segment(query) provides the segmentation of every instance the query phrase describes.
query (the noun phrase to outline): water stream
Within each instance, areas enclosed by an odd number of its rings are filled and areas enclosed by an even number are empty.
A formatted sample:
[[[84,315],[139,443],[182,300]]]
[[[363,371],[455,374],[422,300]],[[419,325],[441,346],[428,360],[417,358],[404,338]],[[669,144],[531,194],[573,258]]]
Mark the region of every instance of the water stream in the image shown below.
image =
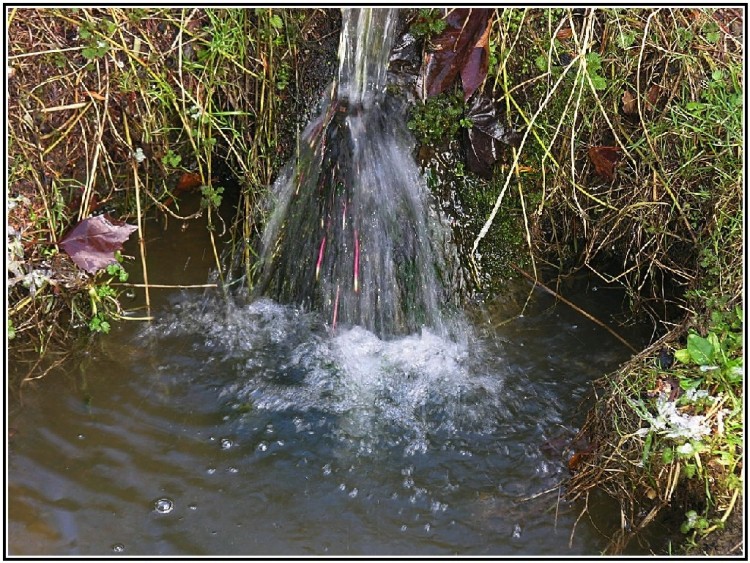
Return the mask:
[[[320,116],[308,126],[301,138],[298,154],[275,183],[273,212],[263,238],[259,294],[319,312],[332,328],[340,324],[361,326],[384,336],[409,333],[425,325],[441,331],[448,297],[446,276],[450,273],[444,250],[448,236],[429,200],[429,192],[412,155],[413,142],[405,125],[404,106],[396,98],[384,95],[388,59],[397,13],[395,9],[343,9],[339,76],[331,97],[325,100]]]
[[[610,502],[595,501],[571,533],[583,506],[564,502],[559,495],[567,472],[564,456],[550,452],[545,443],[572,437],[590,381],[628,358],[628,350],[601,328],[521,281],[510,284],[503,298],[477,305],[445,322],[441,229],[430,208],[402,126],[388,119],[389,101],[378,94],[385,77],[344,55],[338,94],[306,132],[306,147],[277,183],[278,210],[265,238],[264,294],[250,299],[210,290],[163,291],[153,296],[156,320],[149,324],[124,323],[68,363],[65,377],[53,377],[25,395],[10,411],[8,550],[11,554],[102,555],[595,555],[620,521]],[[191,226],[193,238],[173,224],[148,251],[150,279],[167,282],[204,283],[211,265],[199,227]],[[621,295],[593,289],[585,279],[567,295],[603,319],[618,311]],[[342,45],[373,25],[389,26],[389,9],[345,14]],[[370,36],[385,50],[382,32]],[[363,24],[363,16],[386,19]]]

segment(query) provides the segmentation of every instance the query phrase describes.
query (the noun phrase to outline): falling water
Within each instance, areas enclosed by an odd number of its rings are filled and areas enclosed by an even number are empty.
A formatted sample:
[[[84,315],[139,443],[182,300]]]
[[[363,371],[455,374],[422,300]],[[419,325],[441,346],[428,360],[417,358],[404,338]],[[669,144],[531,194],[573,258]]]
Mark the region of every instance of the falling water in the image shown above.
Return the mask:
[[[338,324],[359,325],[383,336],[412,332],[423,326],[442,329],[446,264],[441,250],[447,236],[434,215],[425,183],[410,152],[413,146],[399,101],[385,94],[387,68],[397,15],[396,9],[344,9],[339,53],[340,63],[338,80],[318,117],[305,129],[296,158],[284,171],[274,186],[275,208],[263,237],[258,291],[278,300],[320,312],[333,328]]]

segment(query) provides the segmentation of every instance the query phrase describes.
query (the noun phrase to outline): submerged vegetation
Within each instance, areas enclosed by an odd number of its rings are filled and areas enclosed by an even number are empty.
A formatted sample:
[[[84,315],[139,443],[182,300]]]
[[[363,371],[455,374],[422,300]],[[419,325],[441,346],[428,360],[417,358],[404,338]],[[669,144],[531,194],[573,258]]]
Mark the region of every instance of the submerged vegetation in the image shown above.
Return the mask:
[[[436,94],[416,96],[408,124],[416,138],[428,182],[450,216],[469,276],[481,291],[501,291],[502,279],[521,270],[533,278],[554,269],[561,277],[581,270],[626,289],[628,317],[653,323],[653,343],[621,369],[597,381],[591,409],[576,442],[589,445],[566,460],[573,474],[567,489],[570,499],[586,499],[593,489],[603,489],[621,501],[623,527],[608,549],[614,554],[660,519],[674,521],[671,550],[709,551],[718,531],[742,520],[744,348],[742,163],[744,159],[743,12],[739,9],[552,9],[492,9],[475,22],[480,75],[469,76],[469,58],[442,63],[457,66]],[[340,20],[338,10],[117,8],[110,9],[10,9],[7,14],[8,61],[7,325],[15,357],[31,358],[12,385],[42,378],[63,361],[71,337],[108,332],[115,320],[148,318],[149,292],[158,281],[147,277],[145,240],[165,222],[207,218],[217,270],[253,279],[257,265],[255,242],[264,225],[266,191],[282,164],[294,153],[299,135],[334,72]],[[74,226],[100,213],[136,226],[128,253],[112,252],[110,264],[91,274],[77,266],[60,246]],[[418,47],[415,72],[447,35],[457,10],[403,10]],[[124,312],[120,294],[142,291],[146,309]],[[180,206],[189,191],[203,202],[193,214]],[[224,263],[218,238],[232,239]],[[735,542],[713,552],[736,553]],[[235,218],[217,211],[232,204]],[[136,271],[144,284],[127,284]]]

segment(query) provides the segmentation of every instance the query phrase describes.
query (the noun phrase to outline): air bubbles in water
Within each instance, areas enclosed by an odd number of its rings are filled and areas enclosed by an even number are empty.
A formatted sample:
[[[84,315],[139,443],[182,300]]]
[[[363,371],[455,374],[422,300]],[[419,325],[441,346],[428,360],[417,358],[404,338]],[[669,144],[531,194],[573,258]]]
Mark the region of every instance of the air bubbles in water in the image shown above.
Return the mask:
[[[168,514],[174,510],[174,503],[171,499],[167,498],[159,498],[154,503],[154,509],[156,513],[163,514]]]
[[[222,438],[220,444],[221,444],[221,448],[225,450],[230,449],[233,445],[233,441],[227,438]]]
[[[112,545],[112,551],[115,553],[122,553],[126,550],[124,544],[120,543],[116,543]]]

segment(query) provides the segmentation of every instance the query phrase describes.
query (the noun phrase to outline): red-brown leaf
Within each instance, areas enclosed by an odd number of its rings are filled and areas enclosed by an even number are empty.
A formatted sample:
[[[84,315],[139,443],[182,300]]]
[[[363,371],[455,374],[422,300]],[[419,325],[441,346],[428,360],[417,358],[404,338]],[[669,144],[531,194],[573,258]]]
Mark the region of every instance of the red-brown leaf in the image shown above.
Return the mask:
[[[610,182],[614,180],[615,172],[615,168],[620,159],[620,150],[618,147],[604,146],[597,146],[588,148],[588,155],[597,173],[605,179]]]
[[[654,109],[660,97],[661,93],[661,87],[657,84],[652,84],[646,94],[646,98],[650,106],[650,109]]]
[[[82,221],[61,241],[60,245],[63,249],[80,268],[90,273],[94,273],[110,264],[117,262],[114,254],[137,228],[137,227],[121,222],[115,222],[103,215],[86,218]]]
[[[178,195],[183,193],[192,191],[201,186],[202,182],[201,177],[198,173],[185,172],[180,177],[174,189],[174,195]]]
[[[573,30],[569,27],[565,27],[565,28],[560,29],[556,35],[557,40],[566,40],[571,38],[573,34]]]
[[[437,95],[451,86],[456,77],[460,74],[464,92],[464,99],[467,100],[484,80],[487,74],[489,57],[488,39],[492,9],[458,8],[451,11],[446,18],[446,27],[442,33],[431,40],[434,50],[427,55],[421,77],[427,97]]]

